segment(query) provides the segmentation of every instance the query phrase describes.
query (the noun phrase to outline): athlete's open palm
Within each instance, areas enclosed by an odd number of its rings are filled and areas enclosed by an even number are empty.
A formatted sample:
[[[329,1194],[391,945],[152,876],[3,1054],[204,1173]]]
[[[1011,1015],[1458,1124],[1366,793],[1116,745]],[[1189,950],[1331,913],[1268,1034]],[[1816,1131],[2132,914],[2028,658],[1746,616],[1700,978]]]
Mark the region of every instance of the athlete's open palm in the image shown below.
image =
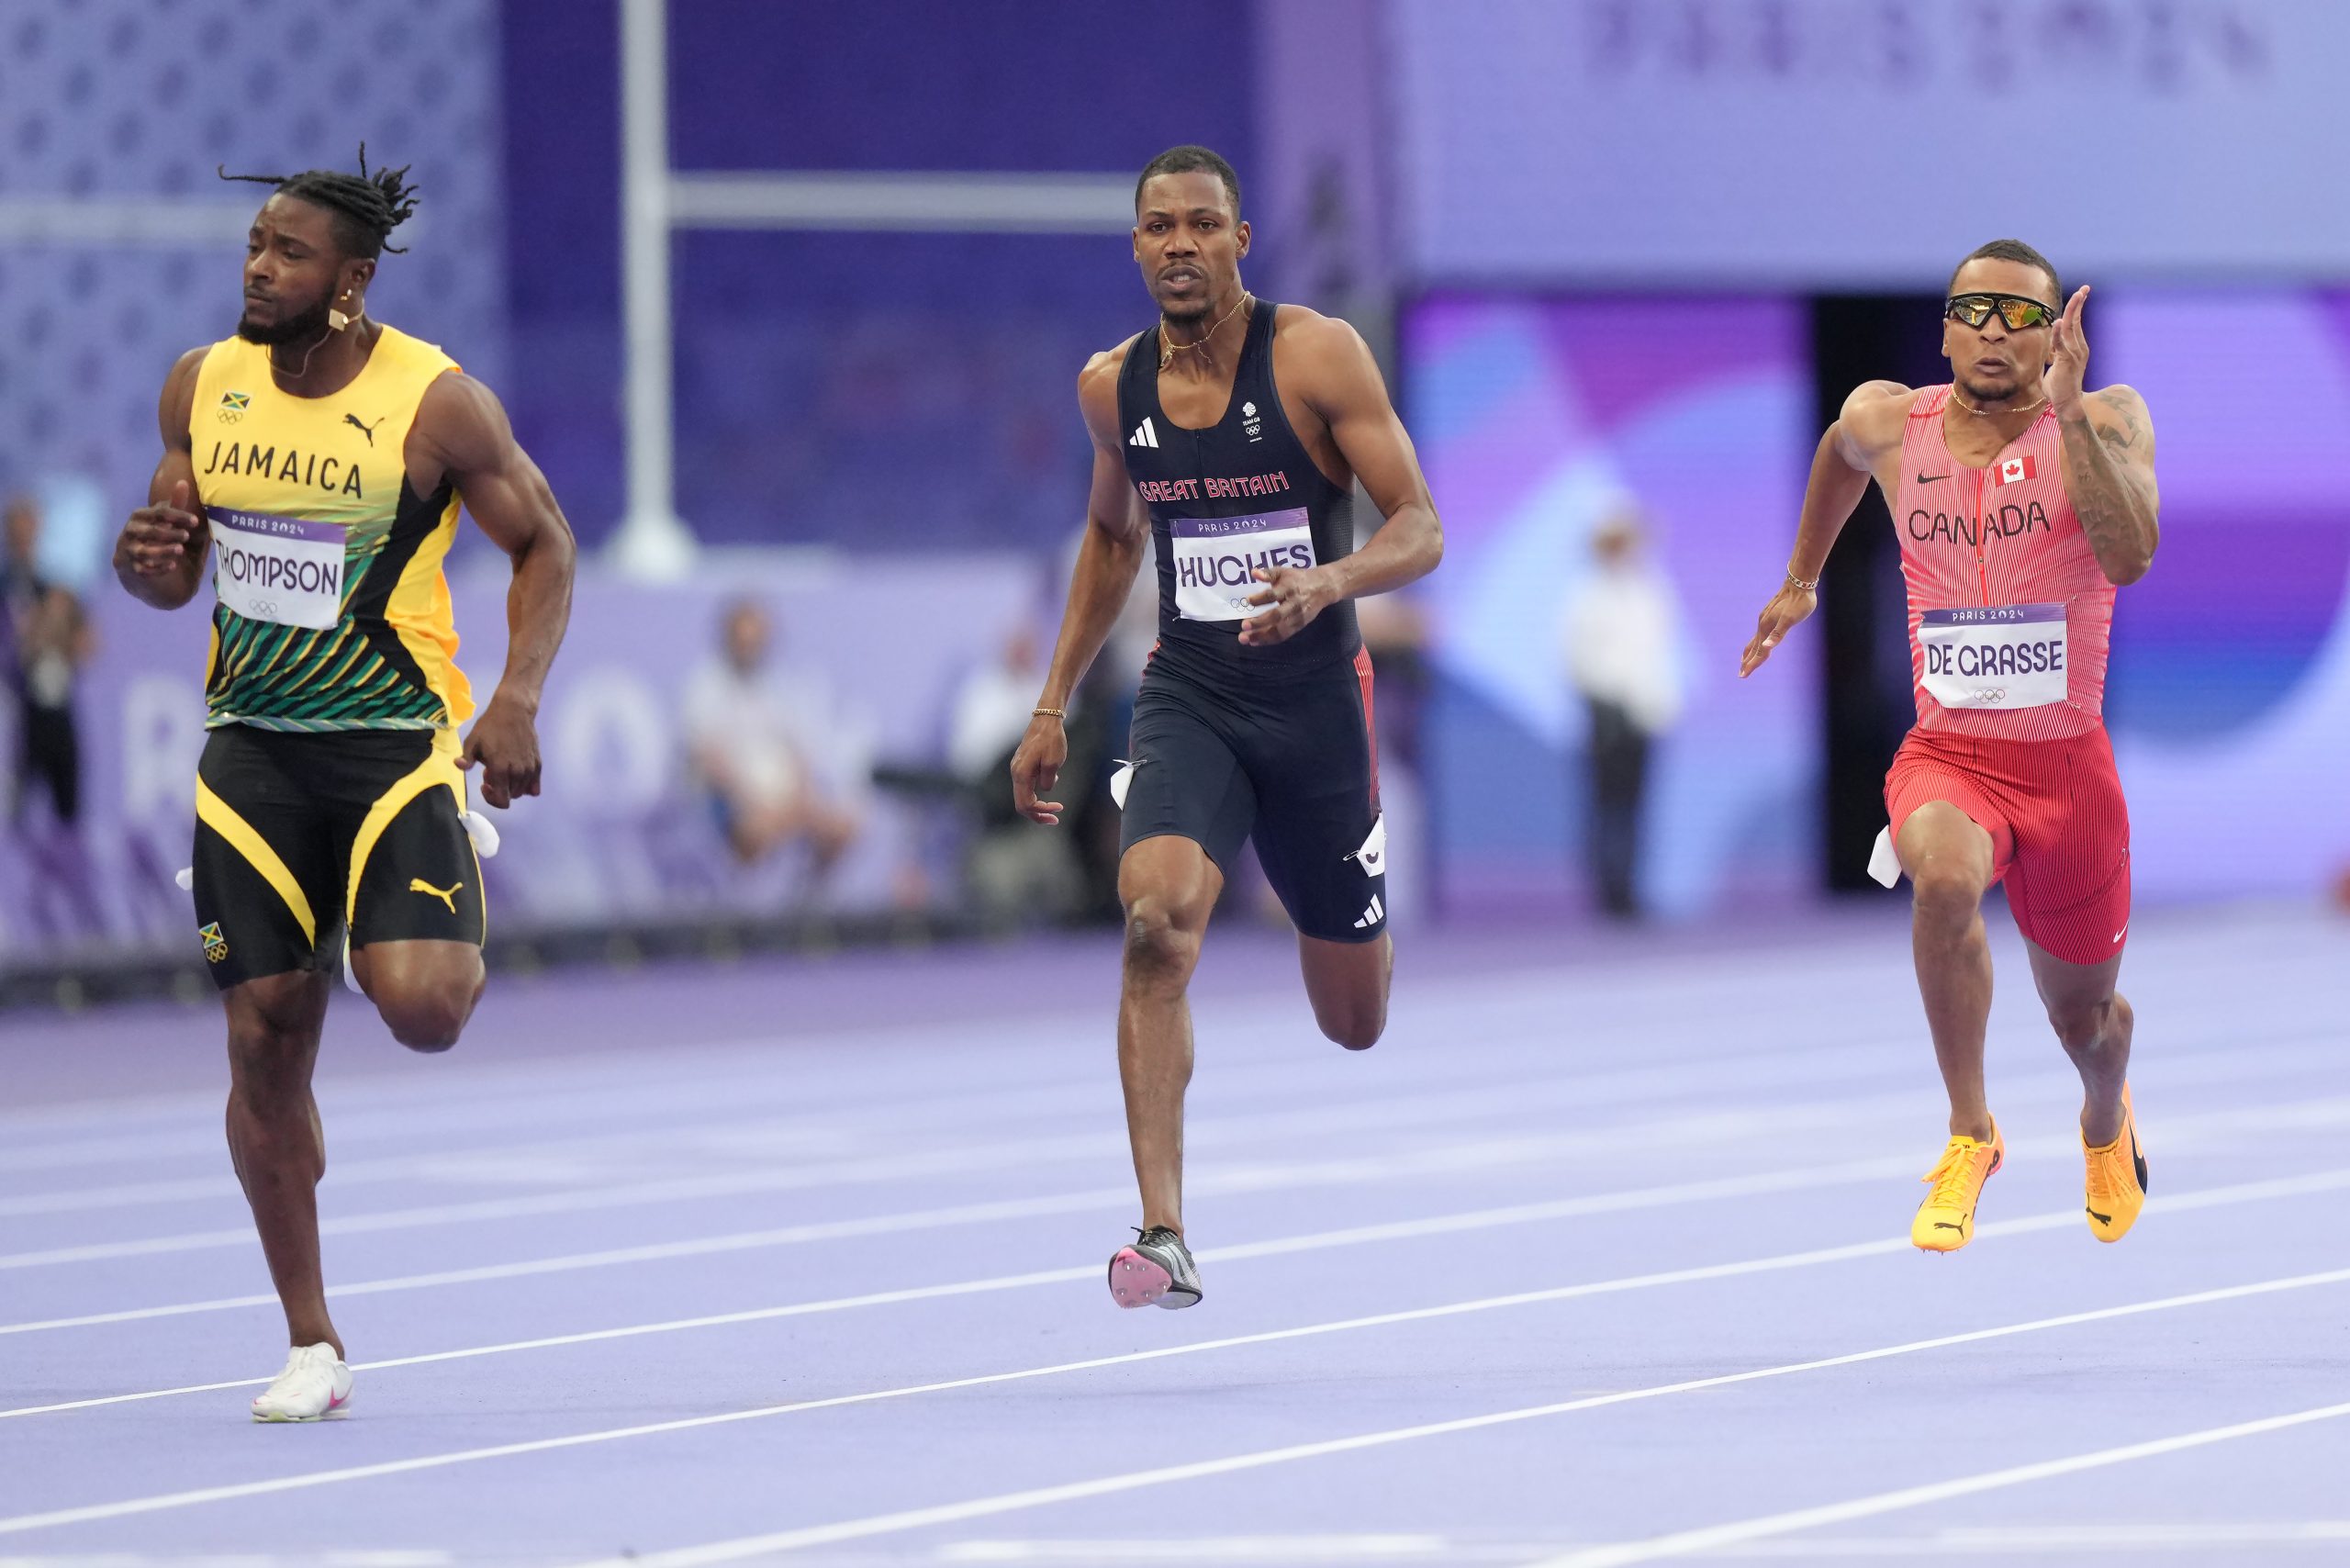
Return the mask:
[[[2052,406],[2061,413],[2074,409],[2083,396],[2088,352],[2085,330],[2085,306],[2091,288],[2084,285],[2074,293],[2054,326],[2051,360],[2043,375],[2043,393]]]
[[[1758,630],[1742,653],[1740,674],[1743,678],[1761,666],[1790,630],[1810,616],[1817,605],[1817,591],[1785,584],[1764,608],[1758,619]]]
[[[1043,792],[1053,790],[1068,756],[1068,739],[1059,720],[1040,714],[1033,719],[1013,757],[1011,767],[1015,807],[1021,814],[1040,824],[1056,825],[1064,808],[1060,802],[1038,799]]]

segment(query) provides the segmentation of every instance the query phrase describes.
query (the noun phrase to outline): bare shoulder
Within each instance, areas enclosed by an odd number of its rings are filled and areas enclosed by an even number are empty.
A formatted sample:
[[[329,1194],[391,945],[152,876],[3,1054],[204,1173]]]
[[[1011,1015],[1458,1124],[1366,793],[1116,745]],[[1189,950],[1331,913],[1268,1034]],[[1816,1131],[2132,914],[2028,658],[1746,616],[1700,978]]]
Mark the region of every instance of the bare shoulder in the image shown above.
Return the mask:
[[[190,349],[181,355],[167,374],[159,398],[159,422],[167,446],[185,447],[189,443],[195,393],[203,364],[210,352],[209,344]]]
[[[1309,363],[1339,364],[1370,360],[1369,347],[1352,323],[1296,304],[1281,304],[1274,325],[1273,341],[1286,357],[1302,356]]]
[[[1872,454],[1899,448],[1908,420],[1920,394],[1919,390],[1887,379],[1863,383],[1848,396],[1840,412],[1839,423],[1848,440],[1862,451]]]
[[[1090,429],[1099,437],[1114,432],[1117,423],[1117,385],[1125,361],[1136,342],[1145,334],[1136,332],[1113,348],[1091,354],[1079,375],[1079,395],[1080,409]]]
[[[420,398],[409,440],[421,442],[460,476],[477,476],[502,468],[510,458],[515,437],[501,401],[487,385],[452,368],[430,382]]]
[[[501,401],[489,386],[459,370],[450,368],[429,384],[419,404],[418,423],[430,422],[437,435],[493,437],[510,434],[510,424]]]
[[[2087,395],[2085,402],[2093,409],[2101,409],[2115,417],[2151,427],[2151,412],[2143,397],[2133,387],[2125,384],[2114,384]]]
[[[1282,304],[1273,328],[1272,343],[1278,378],[1285,390],[1325,415],[1342,409],[1363,407],[1367,398],[1385,399],[1384,380],[1368,343],[1351,322],[1299,306]]]
[[[2113,384],[2084,398],[2085,409],[2100,439],[2122,455],[2151,463],[2154,446],[2154,430],[2150,411],[2143,396],[2127,384]]]
[[[1080,375],[1080,398],[1094,396],[1106,389],[1113,392],[1125,360],[1135,345],[1145,334],[1137,331],[1113,348],[1097,353],[1089,357]]]
[[[163,398],[167,405],[175,401],[184,409],[190,407],[202,367],[211,352],[211,345],[202,345],[188,350],[180,356],[167,374],[163,386]]]
[[[489,386],[459,370],[449,369],[429,383],[419,404],[419,419],[431,418],[437,423],[450,421],[505,420],[502,404]]]

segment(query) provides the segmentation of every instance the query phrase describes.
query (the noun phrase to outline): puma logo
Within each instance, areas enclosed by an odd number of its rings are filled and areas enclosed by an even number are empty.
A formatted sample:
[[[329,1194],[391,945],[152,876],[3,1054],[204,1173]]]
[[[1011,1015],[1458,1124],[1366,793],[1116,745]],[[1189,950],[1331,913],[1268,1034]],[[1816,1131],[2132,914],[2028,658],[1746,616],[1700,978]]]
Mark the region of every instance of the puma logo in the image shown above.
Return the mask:
[[[456,913],[453,901],[453,894],[465,886],[461,882],[445,890],[435,887],[420,878],[412,878],[408,889],[412,892],[422,892],[440,899],[453,915]]]
[[[344,421],[361,431],[366,438],[371,448],[373,444],[373,429],[385,421],[381,416],[373,425],[362,422],[355,415],[348,412],[343,417]]]

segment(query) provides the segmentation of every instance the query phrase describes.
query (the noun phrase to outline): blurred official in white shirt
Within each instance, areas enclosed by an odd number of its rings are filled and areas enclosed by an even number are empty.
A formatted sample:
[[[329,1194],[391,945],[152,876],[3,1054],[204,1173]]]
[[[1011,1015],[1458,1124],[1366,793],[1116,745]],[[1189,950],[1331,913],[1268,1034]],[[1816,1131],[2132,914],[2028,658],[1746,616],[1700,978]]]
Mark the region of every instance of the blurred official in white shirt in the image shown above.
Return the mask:
[[[1671,587],[1649,556],[1642,520],[1628,510],[1609,517],[1593,535],[1594,565],[1571,592],[1562,619],[1562,642],[1568,679],[1585,702],[1589,713],[1587,847],[1589,868],[1603,912],[1619,920],[1638,918],[1639,829],[1651,742],[1671,729],[1682,711],[1684,690],[1679,614]]]

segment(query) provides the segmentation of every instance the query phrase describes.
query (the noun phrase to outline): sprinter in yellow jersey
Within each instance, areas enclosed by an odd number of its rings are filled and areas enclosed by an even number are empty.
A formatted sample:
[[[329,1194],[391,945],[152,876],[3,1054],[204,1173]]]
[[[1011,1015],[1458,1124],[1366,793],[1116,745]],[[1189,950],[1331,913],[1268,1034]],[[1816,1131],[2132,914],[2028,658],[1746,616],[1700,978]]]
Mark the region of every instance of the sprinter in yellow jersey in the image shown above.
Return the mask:
[[[162,610],[187,604],[209,568],[217,597],[207,689],[208,740],[199,767],[194,890],[196,935],[226,1003],[232,1078],[228,1138],[287,1319],[293,1349],[284,1371],[252,1406],[255,1419],[308,1421],[345,1413],[352,1381],[324,1297],[315,1195],[325,1150],[310,1082],[333,970],[346,943],[352,974],[399,1042],[422,1052],[453,1047],[484,989],[482,874],[464,823],[464,770],[480,765],[483,798],[498,808],[540,788],[534,712],[568,616],[575,553],[571,532],[538,467],[517,444],[498,400],[438,349],[368,319],[364,297],[389,234],[415,207],[405,170],[367,172],[322,172],[259,178],[275,187],[251,229],[238,335],[181,357],[161,396],[163,459],[117,544],[115,568],[129,593]],[[474,715],[442,567],[462,505],[514,563],[505,674],[461,747],[456,727]]]

